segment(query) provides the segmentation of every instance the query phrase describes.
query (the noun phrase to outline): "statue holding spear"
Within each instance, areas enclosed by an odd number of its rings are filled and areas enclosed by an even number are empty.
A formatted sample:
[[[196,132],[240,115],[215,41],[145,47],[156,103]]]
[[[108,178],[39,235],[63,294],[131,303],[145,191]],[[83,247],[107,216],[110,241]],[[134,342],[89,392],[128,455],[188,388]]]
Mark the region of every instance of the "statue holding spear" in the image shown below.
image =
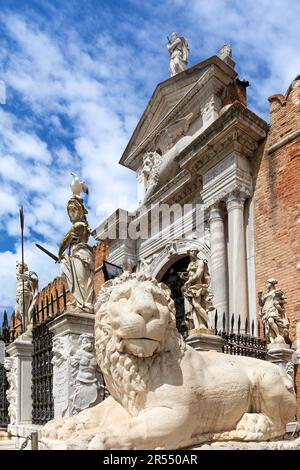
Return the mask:
[[[23,332],[32,330],[33,320],[33,309],[36,303],[38,294],[38,278],[35,272],[29,271],[28,267],[24,260],[24,212],[22,206],[20,210],[21,245],[21,263],[17,261],[16,266],[16,293],[15,316],[22,324],[22,330]]]

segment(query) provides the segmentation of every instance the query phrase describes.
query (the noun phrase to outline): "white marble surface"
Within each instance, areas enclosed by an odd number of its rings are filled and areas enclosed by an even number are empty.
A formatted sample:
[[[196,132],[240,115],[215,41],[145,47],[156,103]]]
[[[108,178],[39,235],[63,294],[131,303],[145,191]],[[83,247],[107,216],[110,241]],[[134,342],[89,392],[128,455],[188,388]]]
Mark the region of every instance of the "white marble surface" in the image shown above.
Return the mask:
[[[125,273],[119,277],[106,283],[101,290],[95,307],[96,315],[96,326],[95,330],[97,359],[102,370],[111,396],[99,405],[84,411],[73,417],[61,419],[47,423],[43,430],[43,442],[46,447],[52,449],[174,449],[188,447],[206,441],[264,441],[282,437],[287,423],[293,420],[296,410],[296,401],[291,378],[275,365],[268,362],[246,357],[221,354],[214,351],[198,352],[186,345],[176,329],[174,304],[169,295],[169,290],[163,285],[141,273],[135,274]]]
[[[227,277],[227,259],[225,235],[224,220],[224,212],[220,206],[219,202],[210,207],[210,215],[209,219],[210,227],[211,266],[211,284],[214,297],[214,305],[218,313],[218,328],[222,328],[222,317],[224,312],[228,319]]]
[[[235,191],[228,196],[226,202],[228,217],[228,237],[229,241],[228,262],[229,286],[229,315],[235,314],[236,319],[240,314],[241,322],[241,331],[243,331],[246,320],[248,316],[248,296],[247,277],[246,254],[244,218],[244,210],[245,194]]]
[[[15,357],[17,374],[17,394],[16,405],[17,409],[16,416],[16,424],[31,423],[32,407],[32,354],[33,350],[31,333],[25,333],[20,336],[12,343],[7,348],[7,352],[13,359]]]
[[[53,382],[54,414],[55,418],[66,416],[71,416],[79,411],[99,402],[101,398],[100,380],[101,380],[99,369],[97,365],[94,347],[94,324],[95,318],[93,314],[82,313],[82,311],[76,312],[71,313],[67,311],[62,315],[54,319],[49,325],[49,329],[54,333],[53,344]]]

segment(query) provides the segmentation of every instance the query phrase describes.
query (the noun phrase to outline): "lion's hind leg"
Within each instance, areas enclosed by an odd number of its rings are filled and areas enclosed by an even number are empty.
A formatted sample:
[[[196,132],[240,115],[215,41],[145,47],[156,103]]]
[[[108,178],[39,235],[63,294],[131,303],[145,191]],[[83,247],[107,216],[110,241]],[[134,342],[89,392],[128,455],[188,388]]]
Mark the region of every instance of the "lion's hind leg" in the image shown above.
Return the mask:
[[[240,420],[237,425],[236,429],[227,432],[217,433],[213,435],[213,440],[221,440],[226,441],[230,440],[245,441],[264,441],[268,440],[272,438],[272,432],[273,424],[271,420],[265,415],[260,413],[245,413]]]
[[[269,417],[261,413],[245,413],[237,425],[236,432],[239,440],[252,441],[257,441],[268,440],[272,438],[273,423]]]

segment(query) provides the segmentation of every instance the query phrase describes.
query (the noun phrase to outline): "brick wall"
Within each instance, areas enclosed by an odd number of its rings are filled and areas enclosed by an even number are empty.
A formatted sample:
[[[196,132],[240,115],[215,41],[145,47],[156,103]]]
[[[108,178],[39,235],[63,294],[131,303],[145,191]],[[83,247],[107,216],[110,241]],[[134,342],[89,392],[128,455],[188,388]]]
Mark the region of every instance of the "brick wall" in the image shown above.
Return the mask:
[[[257,158],[253,163],[254,189],[254,220],[255,242],[256,272],[256,290],[264,290],[267,278],[274,277],[279,281],[277,285],[285,291],[287,299],[286,309],[290,324],[290,336],[293,342],[296,337],[296,321],[300,313],[300,171],[300,136],[296,136],[300,128],[300,76],[290,86],[285,95],[277,95],[270,97],[270,129],[266,140],[259,150]],[[297,371],[298,390],[300,391],[300,382],[299,371]],[[299,412],[300,414],[300,393],[298,393]],[[282,145],[277,148],[273,146],[281,142]]]

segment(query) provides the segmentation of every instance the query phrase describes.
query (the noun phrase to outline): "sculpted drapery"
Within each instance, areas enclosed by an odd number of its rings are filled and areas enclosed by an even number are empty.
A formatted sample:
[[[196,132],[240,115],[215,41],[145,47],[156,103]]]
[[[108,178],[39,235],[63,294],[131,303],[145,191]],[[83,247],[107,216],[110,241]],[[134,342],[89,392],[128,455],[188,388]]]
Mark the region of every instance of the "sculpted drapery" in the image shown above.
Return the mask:
[[[90,233],[90,229],[86,217],[86,211],[84,207],[82,199],[78,197],[73,197],[69,200],[67,208],[69,217],[73,225],[67,233],[61,244],[58,255],[61,267],[61,277],[65,285],[73,295],[74,299],[71,305],[89,313],[93,313],[93,306],[94,292],[93,287],[94,259],[92,247],[88,246],[88,241]],[[69,248],[69,254],[64,253]]]

